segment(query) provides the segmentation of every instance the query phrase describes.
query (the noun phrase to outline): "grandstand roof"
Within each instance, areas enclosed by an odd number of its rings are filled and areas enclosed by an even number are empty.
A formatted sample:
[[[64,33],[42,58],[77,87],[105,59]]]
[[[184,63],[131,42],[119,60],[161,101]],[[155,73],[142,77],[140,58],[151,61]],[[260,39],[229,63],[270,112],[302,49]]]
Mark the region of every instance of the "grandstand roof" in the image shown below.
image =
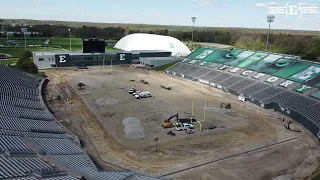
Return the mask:
[[[174,56],[179,56],[177,55],[185,56],[191,53],[189,49],[184,43],[177,39],[169,36],[156,35],[152,34],[136,33],[137,34],[132,34],[128,35],[121,39],[116,43],[115,48],[128,51],[155,50],[168,51],[172,52],[173,57]]]

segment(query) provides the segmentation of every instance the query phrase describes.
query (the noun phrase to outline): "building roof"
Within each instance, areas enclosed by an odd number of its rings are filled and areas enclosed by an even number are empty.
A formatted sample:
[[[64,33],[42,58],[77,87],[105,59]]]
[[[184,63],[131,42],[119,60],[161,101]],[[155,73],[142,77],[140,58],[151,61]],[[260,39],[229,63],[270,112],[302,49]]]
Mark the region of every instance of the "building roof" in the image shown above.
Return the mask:
[[[116,50],[114,51],[103,53],[83,53],[79,51],[59,51],[43,52],[33,52],[34,55],[39,55],[37,56],[44,55],[52,55],[61,54],[78,55],[97,55],[110,54],[125,53],[129,53],[131,52],[120,50]]]
[[[171,52],[173,56],[185,56],[191,53],[189,49],[184,43],[177,39],[169,36],[156,35],[154,34],[137,33],[135,34],[131,34],[126,36],[121,39],[116,43],[115,48],[128,51],[140,51],[144,50],[155,51],[155,50],[162,51],[167,51]]]

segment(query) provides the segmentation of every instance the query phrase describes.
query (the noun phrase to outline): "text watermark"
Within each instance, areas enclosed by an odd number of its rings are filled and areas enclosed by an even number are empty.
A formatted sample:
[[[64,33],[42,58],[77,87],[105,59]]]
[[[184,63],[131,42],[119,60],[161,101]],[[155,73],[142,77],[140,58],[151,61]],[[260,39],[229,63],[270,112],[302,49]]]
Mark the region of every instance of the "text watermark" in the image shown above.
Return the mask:
[[[298,15],[299,12],[299,15],[300,13],[299,18],[301,18],[303,14],[317,14],[320,12],[318,11],[319,7],[317,6],[302,6],[304,5],[300,3],[297,5],[289,5],[289,2],[287,2],[286,6],[282,7],[268,7],[269,11],[268,13],[276,14],[278,13],[285,14],[285,18],[287,18],[288,15]]]

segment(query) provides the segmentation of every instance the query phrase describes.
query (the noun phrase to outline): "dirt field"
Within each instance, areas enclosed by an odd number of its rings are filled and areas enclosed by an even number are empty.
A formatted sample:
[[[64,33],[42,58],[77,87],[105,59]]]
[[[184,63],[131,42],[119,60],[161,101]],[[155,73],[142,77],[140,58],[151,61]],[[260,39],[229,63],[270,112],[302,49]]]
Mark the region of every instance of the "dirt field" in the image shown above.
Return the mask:
[[[121,168],[128,169],[139,173],[166,178],[183,179],[269,179],[280,176],[278,179],[298,178],[305,177],[318,169],[319,163],[319,151],[318,144],[312,136],[298,124],[291,126],[302,132],[292,132],[283,127],[281,115],[275,112],[262,109],[252,104],[238,102],[236,97],[199,83],[146,70],[118,67],[114,67],[112,73],[103,72],[101,67],[94,67],[89,70],[77,71],[65,69],[50,70],[46,72],[50,81],[48,89],[48,97],[52,97],[57,94],[63,94],[71,103],[66,100],[52,100],[49,104],[55,115],[70,130],[80,137],[83,146],[93,158],[99,166],[110,169]],[[194,123],[194,134],[188,134],[170,129],[162,129],[161,125],[164,119],[178,113],[180,118],[187,117],[187,113],[192,113],[192,100],[194,100],[193,111],[196,119],[201,123]],[[141,91],[150,91],[153,97],[142,99],[136,99],[127,92],[132,86]],[[232,110],[220,109],[220,103],[231,103]],[[80,79],[86,84],[85,90],[77,90],[77,84]],[[159,88],[163,84],[173,87],[171,91]],[[167,134],[169,130],[175,131],[176,135],[172,137]],[[139,82],[140,78],[149,81],[147,85]],[[154,138],[159,137],[156,150]],[[210,130],[206,128],[213,125],[218,127]],[[203,131],[199,131],[201,124]]]

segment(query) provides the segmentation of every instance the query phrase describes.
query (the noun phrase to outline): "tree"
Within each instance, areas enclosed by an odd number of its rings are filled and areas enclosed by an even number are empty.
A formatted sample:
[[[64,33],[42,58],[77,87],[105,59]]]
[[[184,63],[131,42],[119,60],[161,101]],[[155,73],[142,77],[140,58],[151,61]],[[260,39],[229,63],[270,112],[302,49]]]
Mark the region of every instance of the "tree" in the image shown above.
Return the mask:
[[[32,53],[29,51],[25,51],[20,57],[17,62],[15,66],[15,68],[28,73],[37,74],[38,72],[38,67],[34,64],[35,63],[31,61],[30,57],[32,57]]]

